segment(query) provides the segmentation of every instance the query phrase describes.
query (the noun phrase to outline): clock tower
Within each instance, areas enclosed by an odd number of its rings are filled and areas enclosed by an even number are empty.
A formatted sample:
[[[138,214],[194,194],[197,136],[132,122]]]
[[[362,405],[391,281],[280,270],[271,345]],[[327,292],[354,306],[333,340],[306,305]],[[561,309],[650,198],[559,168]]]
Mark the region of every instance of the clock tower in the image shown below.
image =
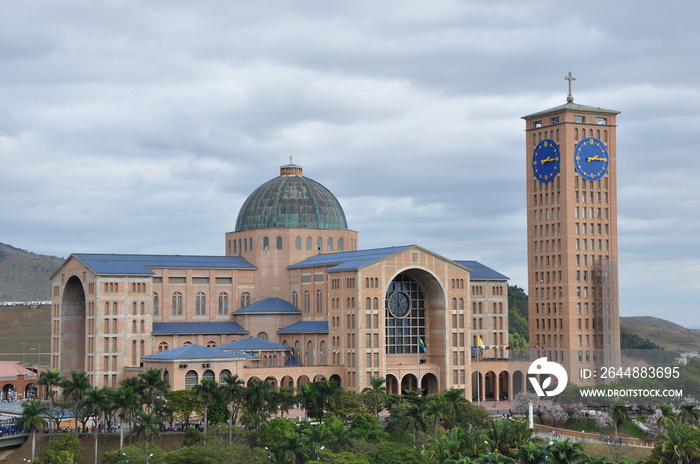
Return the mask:
[[[573,103],[572,82],[575,78],[569,72],[569,93],[565,104],[522,117],[526,123],[527,231],[529,322],[531,360],[543,357],[565,366],[570,382],[581,385],[596,384],[595,377],[581,378],[581,368],[598,373],[601,366],[620,366],[620,334],[617,268],[618,252],[617,240],[616,123],[617,111]]]

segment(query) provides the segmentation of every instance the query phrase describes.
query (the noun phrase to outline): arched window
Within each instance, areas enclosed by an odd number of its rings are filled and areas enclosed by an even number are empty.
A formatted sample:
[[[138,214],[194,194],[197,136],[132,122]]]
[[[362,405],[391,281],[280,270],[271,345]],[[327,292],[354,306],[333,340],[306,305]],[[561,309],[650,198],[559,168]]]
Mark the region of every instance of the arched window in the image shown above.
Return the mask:
[[[373,300],[373,309],[378,309],[378,301],[379,301],[377,297],[376,296]]]
[[[169,350],[169,345],[165,342],[161,342],[158,346],[158,352],[161,352]]]
[[[317,240],[317,251],[322,251],[323,249],[323,241],[322,237],[318,237]]]
[[[230,255],[232,254],[232,245],[231,240],[228,240],[227,245],[227,254]]]
[[[226,386],[227,384],[226,380],[227,376],[231,375],[231,371],[227,369],[224,369],[220,371],[219,378],[219,385],[222,386]]]
[[[306,348],[305,354],[306,358],[306,364],[311,365],[315,364],[314,363],[314,348],[313,343],[312,341],[308,341]]]
[[[298,293],[297,291],[293,291],[292,296],[292,303],[294,307],[298,309],[299,305],[298,298]]]
[[[196,371],[192,370],[191,370],[186,373],[185,380],[185,389],[192,389],[197,385],[199,384],[198,375]]]
[[[327,342],[323,341],[320,344],[320,364],[325,365],[327,364],[327,350],[326,343]]]
[[[312,250],[312,239],[309,235],[306,239],[306,250]]]
[[[220,315],[224,315],[228,314],[229,297],[227,293],[223,292],[219,294],[219,301],[218,312]]]
[[[140,313],[141,315],[145,315],[145,302],[141,302],[140,305]]]
[[[317,290],[316,295],[316,309],[317,313],[321,313],[323,310],[323,297],[322,292],[321,290]]]
[[[136,340],[132,340],[132,366],[136,366],[137,354],[137,344]]]
[[[145,322],[146,321],[142,320],[140,322],[140,331],[141,333],[145,333]]]
[[[276,239],[276,249],[278,250],[282,250],[283,248],[283,243],[282,238],[281,236],[277,236]]]
[[[170,385],[170,375],[168,370],[166,369],[163,374],[163,380],[166,384]]]
[[[338,251],[344,251],[344,240],[341,236],[338,240]]]
[[[300,347],[300,343],[297,339],[297,341],[295,341],[294,350],[294,355],[297,356],[298,359],[296,360],[300,361],[302,360],[301,355]]]
[[[196,296],[196,315],[205,315],[206,313],[206,298],[205,293],[201,292],[198,292]]]
[[[452,308],[453,310],[457,309],[457,300],[456,298],[452,298]]]
[[[310,295],[308,290],[305,290],[304,293],[304,311],[305,313],[309,313],[310,311]]]
[[[118,314],[118,306],[117,302],[114,302],[113,305],[112,310],[113,308],[113,314]]]
[[[247,292],[243,292],[241,295],[241,308],[248,307],[246,306],[250,305],[251,298],[249,293]]]
[[[266,235],[263,239],[263,249],[264,251],[268,251],[269,249],[269,239]]]
[[[213,381],[215,381],[215,375],[213,371],[209,369],[207,369],[202,375],[202,379],[209,379]]]
[[[132,304],[132,313],[133,315],[137,315],[137,304],[138,303],[134,302]]]
[[[159,295],[156,293],[154,293],[153,296],[153,313],[154,315],[158,315],[159,313]]]
[[[214,348],[218,345],[217,344],[215,341],[211,340],[207,342],[206,345],[207,348]]]
[[[172,315],[182,315],[182,295],[180,292],[176,292],[173,294],[172,301]]]
[[[137,329],[137,324],[136,320],[133,320],[132,323],[132,333],[136,333]]]
[[[105,315],[109,315],[110,309],[110,303],[108,302],[105,303],[105,308],[104,313]]]
[[[259,332],[256,338],[266,341],[268,341],[268,334],[265,332]]]
[[[302,248],[302,241],[300,236],[297,236],[295,239],[295,249],[297,250],[301,250]]]
[[[367,309],[367,310],[371,309],[371,298],[367,296],[366,301],[365,309]]]
[[[327,247],[328,251],[333,251],[333,247],[334,243],[333,244],[333,239],[332,237],[328,237],[327,242]]]

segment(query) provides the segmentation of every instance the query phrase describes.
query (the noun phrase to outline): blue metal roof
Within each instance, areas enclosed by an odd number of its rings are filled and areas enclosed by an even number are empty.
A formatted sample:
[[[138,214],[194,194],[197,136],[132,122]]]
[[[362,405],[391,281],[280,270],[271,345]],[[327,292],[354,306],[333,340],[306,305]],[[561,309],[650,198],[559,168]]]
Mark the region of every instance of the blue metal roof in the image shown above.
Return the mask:
[[[158,255],[116,254],[94,254],[78,253],[72,255],[97,274],[144,275],[154,275],[152,268],[213,269],[256,269],[253,265],[241,257],[219,256]]]
[[[298,314],[302,312],[290,303],[279,298],[271,297],[249,305],[234,312],[236,314]]]
[[[274,350],[272,351],[287,350],[291,350],[292,348],[288,346],[264,340],[252,336],[243,339],[234,341],[218,346],[217,349],[229,351],[246,351],[253,352]]]
[[[455,262],[459,264],[467,267],[472,270],[471,279],[494,280],[509,280],[508,277],[476,261],[471,261],[455,260]]]
[[[290,334],[305,333],[329,333],[328,321],[301,321],[280,329],[276,332],[282,334],[288,333]]]
[[[295,269],[311,267],[333,266],[327,271],[334,271],[355,270],[364,266],[401,252],[414,246],[413,244],[406,246],[401,246],[344,252],[319,254],[298,263],[289,266],[289,269]]]
[[[222,351],[216,348],[210,348],[194,344],[184,346],[142,357],[142,359],[149,360],[177,360],[200,359],[214,360],[217,359],[222,359],[243,358],[240,354],[233,353]]]
[[[232,321],[223,321],[219,322],[153,322],[153,335],[180,334],[247,334],[248,332],[237,323]]]

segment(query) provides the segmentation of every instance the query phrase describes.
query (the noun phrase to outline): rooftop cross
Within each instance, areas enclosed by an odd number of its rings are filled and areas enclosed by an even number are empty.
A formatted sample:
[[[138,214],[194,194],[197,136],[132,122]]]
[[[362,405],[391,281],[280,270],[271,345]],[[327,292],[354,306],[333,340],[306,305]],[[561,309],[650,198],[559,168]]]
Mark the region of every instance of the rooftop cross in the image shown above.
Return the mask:
[[[568,76],[565,76],[564,80],[568,80],[568,91],[567,102],[571,104],[574,100],[572,93],[572,82],[577,79],[573,76],[571,72],[570,73],[569,71]]]

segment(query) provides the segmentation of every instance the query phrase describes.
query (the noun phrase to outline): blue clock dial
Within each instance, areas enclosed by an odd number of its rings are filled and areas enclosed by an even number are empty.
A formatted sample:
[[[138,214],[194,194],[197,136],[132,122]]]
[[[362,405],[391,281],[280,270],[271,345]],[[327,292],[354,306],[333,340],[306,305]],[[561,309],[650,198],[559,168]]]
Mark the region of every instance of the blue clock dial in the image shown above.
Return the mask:
[[[594,137],[586,137],[579,141],[574,152],[574,161],[575,167],[579,175],[584,179],[592,181],[600,179],[606,174],[609,164],[609,157],[607,149],[602,141]]]
[[[393,293],[389,296],[388,301],[389,311],[393,316],[398,318],[403,317],[409,312],[410,306],[410,300],[407,294],[403,292],[398,291]]]
[[[556,176],[560,169],[560,154],[558,145],[552,139],[546,139],[539,142],[535,148],[533,153],[532,160],[533,173],[536,179],[543,183],[551,182]]]

